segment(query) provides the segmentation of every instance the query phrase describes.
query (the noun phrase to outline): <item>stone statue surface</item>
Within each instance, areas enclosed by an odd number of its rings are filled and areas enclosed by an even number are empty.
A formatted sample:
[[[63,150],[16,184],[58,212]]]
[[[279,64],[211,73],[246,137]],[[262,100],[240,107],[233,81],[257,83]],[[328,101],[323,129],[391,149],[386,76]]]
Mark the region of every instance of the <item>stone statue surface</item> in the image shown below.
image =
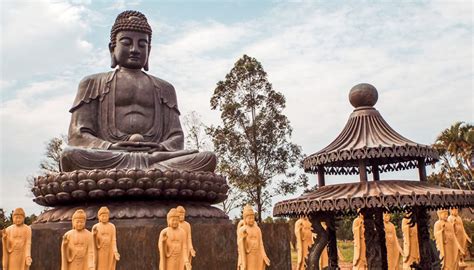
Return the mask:
[[[436,242],[436,246],[440,254],[440,258],[442,261],[442,270],[451,270],[458,269],[458,257],[459,253],[464,254],[464,252],[458,242],[455,234],[454,227],[452,223],[448,222],[448,210],[437,210],[438,218],[439,218],[434,225],[434,235]]]
[[[125,11],[118,15],[112,28],[109,46],[113,71],[87,76],[80,82],[77,94],[70,111],[72,113],[68,136],[68,146],[64,150],[61,157],[61,170],[67,172],[82,169],[86,170],[99,169],[123,169],[134,168],[139,169],[156,168],[164,170],[173,169],[180,171],[214,171],[217,159],[213,153],[184,150],[184,137],[179,118],[180,113],[175,90],[171,84],[154,76],[147,74],[152,30],[145,16],[138,11]]]
[[[25,216],[25,211],[21,208],[16,208],[13,213],[13,222],[14,224],[1,231],[3,252],[2,265],[2,269],[7,270],[27,270],[32,263],[31,252],[31,238],[32,234],[30,226],[24,224]]]
[[[192,237],[191,226],[185,219],[186,210],[183,206],[179,206],[175,209],[177,209],[179,216],[179,227],[185,231],[186,232],[187,240],[187,249],[186,253],[188,254],[188,260],[191,265],[192,263],[192,258],[196,256],[196,252],[193,247],[192,241]]]
[[[238,250],[240,261],[240,265],[238,265],[238,270],[264,270],[266,266],[270,266],[270,261],[266,254],[264,247],[261,230],[258,226],[255,221],[255,214],[251,206],[248,205],[244,207],[243,213],[243,217],[244,223],[238,231],[238,236],[237,240],[238,246]]]
[[[314,237],[312,229],[312,225],[310,221],[309,221],[307,217],[300,217],[295,223],[295,234],[297,242],[296,244],[297,256],[297,270],[305,270],[306,268],[305,261],[309,253],[309,249],[314,243]]]
[[[73,229],[64,234],[61,246],[61,270],[95,270],[95,260],[94,241],[92,233],[85,228],[86,218],[86,213],[82,210],[76,210],[72,218]]]
[[[387,253],[388,270],[399,270],[399,260],[400,254],[403,254],[403,251],[399,244],[398,239],[396,233],[395,225],[391,222],[391,216],[388,212],[383,214],[385,234]]]
[[[458,265],[462,268],[467,267],[467,265],[464,260],[465,255],[461,254],[463,253],[466,254],[467,252],[467,242],[472,243],[471,239],[470,238],[466,233],[462,219],[459,215],[459,212],[457,208],[452,208],[450,212],[451,213],[449,217],[448,218],[448,222],[449,222],[453,225],[456,238],[462,250],[462,253],[460,251],[458,254]]]
[[[364,235],[365,231],[363,215],[359,213],[358,217],[355,218],[353,222],[352,228],[354,239],[354,246],[353,269],[355,270],[363,270],[367,269],[366,248],[365,237]]]
[[[179,226],[179,213],[176,208],[172,208],[167,215],[167,219],[168,227],[164,229],[160,232],[158,243],[159,255],[159,270],[191,270],[191,266],[187,252],[188,252],[186,231]]]
[[[410,266],[414,263],[420,263],[420,258],[419,247],[418,236],[417,223],[412,228],[410,225],[410,219],[404,217],[402,220],[403,245],[403,270],[409,270],[413,269]]]
[[[115,225],[109,222],[109,209],[106,207],[101,207],[98,212],[99,223],[95,224],[92,228],[92,231],[94,239],[96,259],[96,270],[116,270],[116,261],[120,260],[120,254],[118,253],[116,235],[116,230]]]

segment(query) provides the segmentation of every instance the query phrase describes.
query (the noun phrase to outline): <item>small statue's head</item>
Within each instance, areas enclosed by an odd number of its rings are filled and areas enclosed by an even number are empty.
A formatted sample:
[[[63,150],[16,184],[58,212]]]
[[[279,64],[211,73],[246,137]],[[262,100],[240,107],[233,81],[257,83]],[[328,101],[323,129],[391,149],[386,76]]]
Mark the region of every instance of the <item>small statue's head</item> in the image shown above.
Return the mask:
[[[179,214],[179,221],[181,222],[185,220],[185,212],[186,212],[184,207],[183,206],[179,206],[176,208]]]
[[[84,210],[80,209],[78,210],[76,210],[72,217],[72,219],[73,229],[81,231],[82,230],[85,228],[86,218],[86,214]]]
[[[451,211],[451,215],[456,216],[458,216],[459,213],[457,208],[451,208],[450,213]]]
[[[20,225],[24,224],[25,217],[25,213],[23,209],[21,208],[16,208],[13,213],[13,223],[16,225]]]
[[[448,210],[444,209],[440,209],[442,210],[438,210],[437,213],[439,219],[442,220],[446,221],[448,217]]]
[[[109,222],[109,218],[110,212],[108,208],[106,207],[101,207],[98,212],[98,218],[100,222],[105,223]]]
[[[384,212],[383,217],[384,222],[389,222],[391,220],[391,216],[390,213],[385,213]]]
[[[254,225],[255,221],[255,214],[253,209],[250,205],[246,205],[243,210],[243,217],[245,225],[252,226]]]
[[[168,227],[177,228],[179,225],[179,214],[176,208],[172,208],[168,213],[167,215],[167,219]]]
[[[151,42],[152,30],[144,14],[137,11],[124,11],[118,15],[111,30],[109,48],[111,55],[111,67],[114,68],[118,65],[126,68],[135,69],[143,69],[148,70],[148,59],[151,46]]]

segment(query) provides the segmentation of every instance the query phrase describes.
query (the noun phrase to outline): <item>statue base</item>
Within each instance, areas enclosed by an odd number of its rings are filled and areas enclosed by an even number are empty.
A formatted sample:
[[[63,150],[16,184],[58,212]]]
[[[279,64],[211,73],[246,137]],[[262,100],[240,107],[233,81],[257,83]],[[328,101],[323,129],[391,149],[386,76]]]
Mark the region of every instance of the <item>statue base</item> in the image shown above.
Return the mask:
[[[166,227],[166,218],[140,218],[130,219],[110,220],[115,224],[117,231],[117,244],[121,259],[117,263],[116,270],[157,270],[159,265],[158,240],[160,231]],[[230,221],[202,218],[187,219],[192,225],[193,245],[197,254],[192,262],[193,270],[231,270],[237,268],[237,251],[236,228]],[[63,234],[71,228],[71,222],[56,222],[52,223],[37,223],[32,225],[32,253],[33,263],[29,270],[60,269],[61,254],[60,249]],[[263,224],[261,227],[265,248],[271,262],[271,266],[265,269],[269,270],[291,270],[290,241],[290,233],[288,224]],[[89,219],[86,226],[89,230],[98,221]]]

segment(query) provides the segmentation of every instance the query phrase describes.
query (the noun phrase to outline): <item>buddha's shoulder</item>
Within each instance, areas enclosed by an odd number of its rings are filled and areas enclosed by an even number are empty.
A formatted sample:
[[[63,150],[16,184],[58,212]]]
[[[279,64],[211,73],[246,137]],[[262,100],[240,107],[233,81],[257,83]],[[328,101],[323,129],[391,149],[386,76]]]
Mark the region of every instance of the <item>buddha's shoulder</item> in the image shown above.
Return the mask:
[[[80,84],[88,83],[98,81],[106,81],[110,79],[111,79],[112,75],[113,75],[114,71],[108,71],[110,72],[105,72],[97,73],[85,76],[81,81]]]
[[[161,88],[169,91],[173,91],[174,93],[174,86],[170,83],[165,80],[149,74],[147,74],[152,80],[154,84]]]

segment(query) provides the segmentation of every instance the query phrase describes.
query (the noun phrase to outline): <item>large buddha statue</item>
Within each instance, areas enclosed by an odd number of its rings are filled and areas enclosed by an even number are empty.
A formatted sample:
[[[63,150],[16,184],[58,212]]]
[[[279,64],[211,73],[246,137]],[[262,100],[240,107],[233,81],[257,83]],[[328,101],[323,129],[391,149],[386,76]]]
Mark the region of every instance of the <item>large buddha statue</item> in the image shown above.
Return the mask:
[[[68,137],[69,146],[64,149],[61,158],[61,169],[66,172],[81,169],[123,169],[130,168],[145,169],[149,168],[170,169],[181,171],[214,171],[216,164],[216,156],[210,152],[197,153],[193,150],[184,150],[184,137],[179,118],[180,114],[177,103],[176,92],[170,83],[146,73],[148,67],[152,30],[143,14],[136,11],[125,11],[118,15],[111,31],[109,47],[113,71],[86,76],[80,83],[75,100],[70,110],[72,114]]]

